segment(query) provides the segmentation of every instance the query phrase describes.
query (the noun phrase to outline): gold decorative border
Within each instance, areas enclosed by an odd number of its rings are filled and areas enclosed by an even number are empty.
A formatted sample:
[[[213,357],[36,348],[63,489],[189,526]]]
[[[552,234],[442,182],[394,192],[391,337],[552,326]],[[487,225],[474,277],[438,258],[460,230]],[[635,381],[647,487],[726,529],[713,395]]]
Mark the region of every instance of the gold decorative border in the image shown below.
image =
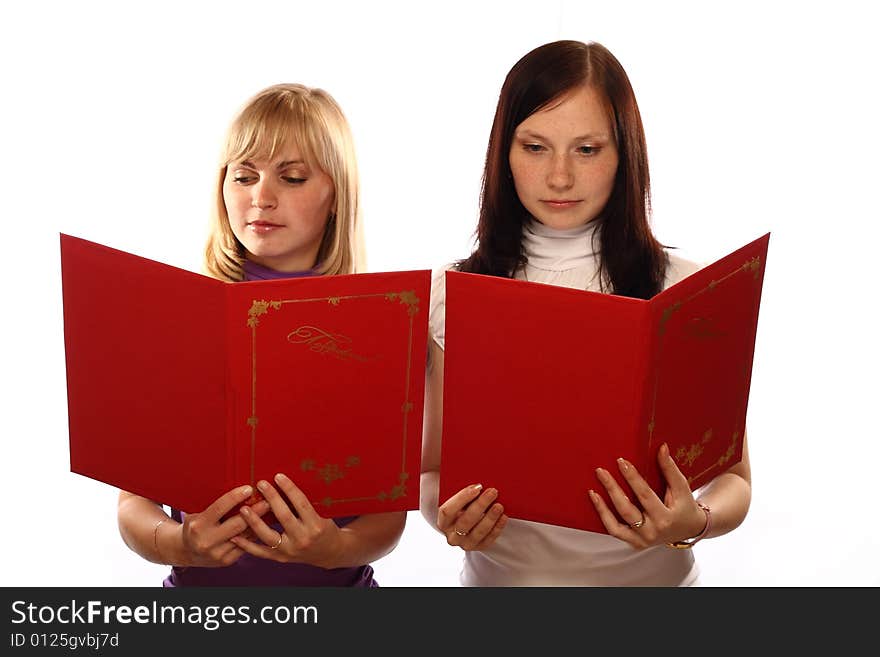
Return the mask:
[[[659,342],[658,347],[658,354],[662,354],[663,340],[666,330],[666,325],[670,318],[686,304],[700,296],[713,290],[719,285],[733,277],[743,273],[751,273],[754,279],[758,280],[761,270],[761,256],[754,256],[719,280],[712,280],[704,287],[685,299],[677,301],[663,309],[658,327]],[[689,484],[706,474],[718,468],[726,467],[735,452],[742,435],[738,430],[731,435],[731,443],[728,449],[715,462],[699,473],[688,477]],[[709,427],[704,433],[701,440],[691,445],[689,449],[680,447],[673,456],[675,462],[692,464],[696,458],[703,450],[702,445],[712,438],[713,430]],[[655,375],[652,396],[652,404],[651,417],[647,426],[649,450],[653,447],[657,396],[659,385],[660,372],[658,367]]]
[[[337,499],[329,496],[321,499],[320,503],[326,506],[349,502],[373,500],[395,500],[408,495],[406,486],[409,476],[406,470],[408,415],[415,407],[409,397],[412,368],[412,356],[414,317],[418,313],[420,300],[413,289],[397,292],[391,292],[356,295],[324,297],[305,299],[271,300],[253,300],[249,310],[246,324],[251,330],[252,375],[251,380],[251,410],[246,422],[251,429],[250,464],[250,480],[255,485],[255,459],[257,435],[259,420],[257,413],[257,361],[256,332],[260,322],[260,317],[272,310],[280,310],[284,304],[325,302],[335,307],[347,300],[383,297],[390,302],[396,302],[404,307],[409,323],[407,344],[404,400],[401,406],[402,418],[402,436],[400,472],[396,483],[392,484],[387,491],[381,491],[375,495]],[[307,459],[304,463],[313,461]]]

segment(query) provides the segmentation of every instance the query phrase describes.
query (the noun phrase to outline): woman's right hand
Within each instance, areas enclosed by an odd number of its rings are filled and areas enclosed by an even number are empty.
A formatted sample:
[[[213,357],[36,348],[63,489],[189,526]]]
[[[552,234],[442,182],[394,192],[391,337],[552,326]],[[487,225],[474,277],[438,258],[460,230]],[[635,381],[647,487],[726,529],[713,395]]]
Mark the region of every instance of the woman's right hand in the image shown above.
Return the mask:
[[[248,524],[237,512],[224,520],[224,516],[248,499],[253,493],[253,487],[246,485],[234,489],[221,496],[203,511],[199,513],[184,515],[183,522],[178,528],[183,551],[183,562],[191,566],[208,567],[225,567],[233,564],[245,553],[229,540],[250,530]],[[264,515],[270,506],[264,499],[249,508],[259,516]]]
[[[484,490],[480,484],[465,487],[442,504],[438,510],[437,525],[439,530],[445,534],[449,545],[461,547],[465,551],[485,550],[493,544],[507,523],[508,519],[501,504],[496,502],[498,495],[497,489],[491,488]]]

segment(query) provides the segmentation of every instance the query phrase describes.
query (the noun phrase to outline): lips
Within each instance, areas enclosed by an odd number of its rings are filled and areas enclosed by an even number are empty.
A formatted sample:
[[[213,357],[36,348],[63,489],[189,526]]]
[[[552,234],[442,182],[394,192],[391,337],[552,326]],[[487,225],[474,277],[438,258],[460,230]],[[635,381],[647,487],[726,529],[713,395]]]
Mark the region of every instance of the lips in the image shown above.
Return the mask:
[[[580,200],[572,199],[542,199],[541,202],[550,208],[563,209],[569,208],[574,206],[580,203]]]
[[[250,222],[246,226],[252,231],[258,233],[266,233],[278,229],[283,228],[283,225],[273,223],[262,220]]]

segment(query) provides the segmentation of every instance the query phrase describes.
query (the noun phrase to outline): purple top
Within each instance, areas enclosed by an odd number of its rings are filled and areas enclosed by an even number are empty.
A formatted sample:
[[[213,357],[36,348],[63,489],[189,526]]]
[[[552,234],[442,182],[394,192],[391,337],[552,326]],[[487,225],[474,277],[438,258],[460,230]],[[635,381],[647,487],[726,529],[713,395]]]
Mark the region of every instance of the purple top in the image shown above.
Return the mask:
[[[170,574],[163,582],[164,587],[193,586],[265,586],[378,587],[371,565],[344,568],[326,569],[306,564],[282,563],[264,559],[245,553],[232,566],[215,568],[173,566]],[[278,279],[318,275],[314,269],[298,272],[279,272],[249,261],[244,262],[245,281]],[[342,527],[355,520],[357,516],[333,519],[336,524]],[[180,522],[181,516],[179,511],[172,509],[172,517]],[[280,529],[280,525],[275,525],[275,529]]]

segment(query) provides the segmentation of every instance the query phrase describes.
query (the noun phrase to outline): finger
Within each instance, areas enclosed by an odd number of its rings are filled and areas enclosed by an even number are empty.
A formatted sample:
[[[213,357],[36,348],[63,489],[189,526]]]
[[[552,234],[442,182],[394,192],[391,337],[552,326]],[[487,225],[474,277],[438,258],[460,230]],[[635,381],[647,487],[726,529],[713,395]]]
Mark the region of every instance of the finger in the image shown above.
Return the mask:
[[[309,499],[301,489],[288,477],[282,473],[275,474],[275,482],[290,502],[299,518],[303,522],[311,526],[323,519],[315,510]]]
[[[271,508],[269,504],[266,500],[261,500],[256,503],[249,506],[250,510],[257,514],[257,515],[261,517],[265,515]]]
[[[630,527],[620,522],[616,515],[609,508],[602,497],[594,491],[590,489],[589,496],[603,524],[610,535],[623,540],[634,532]]]
[[[599,479],[605,488],[619,516],[628,526],[643,520],[643,516],[642,511],[635,506],[613,477],[607,471],[602,468],[597,468],[596,472]]]
[[[691,495],[691,488],[686,478],[671,455],[667,444],[663,443],[658,451],[657,458],[659,466],[670,489],[677,494]]]
[[[477,522],[471,525],[467,530],[467,541],[471,543],[474,547],[482,543],[491,532],[503,514],[504,509],[502,505],[495,502]],[[460,524],[461,518],[456,525]]]
[[[643,509],[651,515],[655,516],[667,509],[653,490],[637,470],[633,464],[627,460],[622,458],[618,458],[617,463],[621,473],[640,502]]]
[[[471,533],[484,518],[489,509],[495,502],[498,496],[498,491],[494,488],[489,488],[484,491],[473,501],[467,506],[454,522],[452,526],[456,531],[461,532]],[[502,515],[498,512],[497,516]]]
[[[224,543],[217,555],[216,560],[226,566],[231,565],[237,561],[244,553],[240,548],[238,548],[231,540]]]
[[[279,532],[269,526],[247,506],[240,508],[240,513],[258,539],[268,546],[274,545],[278,542]],[[239,535],[236,539],[241,538]],[[237,539],[235,542],[238,545]]]
[[[440,530],[444,532],[449,529],[461,513],[464,508],[480,495],[482,488],[482,484],[476,484],[465,487],[445,501],[438,509],[438,518],[437,525]]]
[[[286,530],[295,531],[299,524],[299,520],[285,498],[276,488],[263,479],[257,483],[257,487],[269,505],[276,518]]]
[[[237,536],[230,540],[242,551],[260,558],[272,560],[281,560],[276,551],[261,543],[254,542],[242,536]]]
[[[483,539],[480,543],[476,545],[474,549],[479,550],[484,550],[490,547],[495,541],[501,533],[510,518],[505,515],[501,515],[491,530]]]
[[[222,517],[238,505],[246,501],[253,493],[253,489],[250,485],[246,485],[235,488],[229,491],[217,499],[200,514],[212,523],[219,523]]]

